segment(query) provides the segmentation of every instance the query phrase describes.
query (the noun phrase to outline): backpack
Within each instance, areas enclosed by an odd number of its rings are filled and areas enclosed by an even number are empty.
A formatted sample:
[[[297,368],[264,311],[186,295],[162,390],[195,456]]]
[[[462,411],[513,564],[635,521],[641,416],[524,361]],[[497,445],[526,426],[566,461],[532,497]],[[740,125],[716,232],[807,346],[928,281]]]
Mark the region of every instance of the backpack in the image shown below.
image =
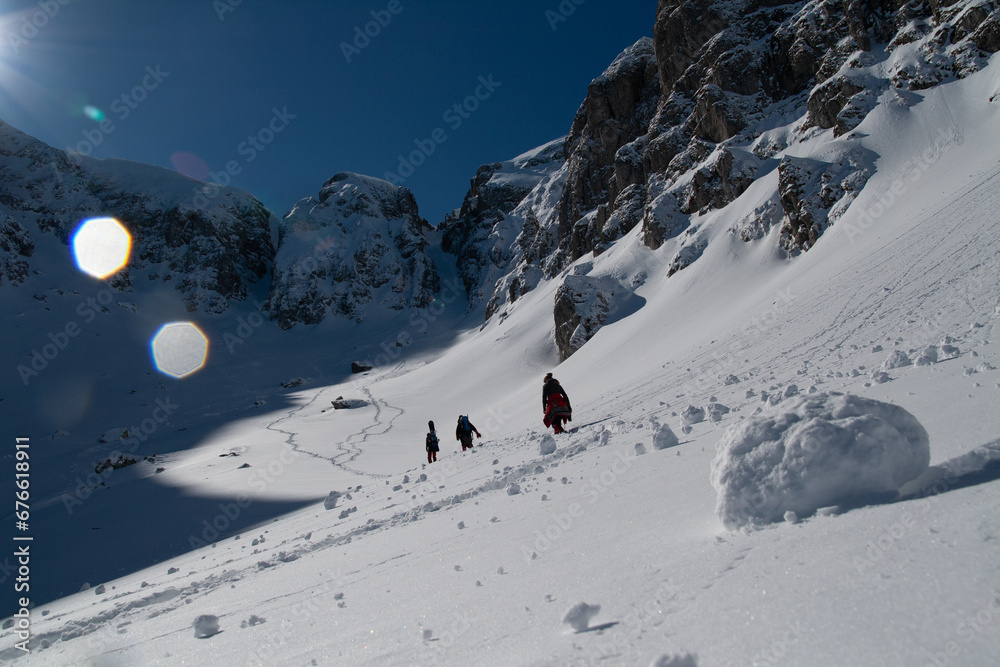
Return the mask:
[[[466,434],[472,434],[472,428],[468,416],[461,416],[459,419],[459,427],[462,432]]]
[[[431,451],[435,452],[439,451],[439,441],[436,433],[432,431],[427,434],[426,443],[426,447],[427,451]]]

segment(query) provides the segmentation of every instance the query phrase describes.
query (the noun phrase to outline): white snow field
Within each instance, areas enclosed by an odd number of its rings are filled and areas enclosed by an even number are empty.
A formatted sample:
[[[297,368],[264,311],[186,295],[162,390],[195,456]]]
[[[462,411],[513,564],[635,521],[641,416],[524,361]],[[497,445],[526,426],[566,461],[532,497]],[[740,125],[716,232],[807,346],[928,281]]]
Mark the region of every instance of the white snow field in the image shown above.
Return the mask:
[[[264,323],[225,343],[252,310],[222,315],[206,328],[215,346],[208,367],[184,381],[149,375],[132,413],[139,422],[161,400],[177,407],[150,440],[158,456],[114,472],[104,485],[67,504],[88,457],[112,450],[96,437],[129,424],[91,421],[94,446],[71,471],[43,477],[44,467],[77,460],[46,433],[33,439],[39,490],[34,507],[45,532],[35,535],[33,581],[44,591],[46,576],[63,580],[31,614],[30,655],[17,650],[17,625],[9,619],[0,635],[0,660],[33,665],[837,665],[1000,665],[1000,369],[1000,102],[1000,75],[995,61],[976,75],[923,92],[912,107],[884,103],[847,139],[879,156],[872,179],[847,211],[808,253],[789,259],[778,254],[775,234],[747,244],[730,230],[768,197],[768,175],[731,205],[697,221],[711,241],[698,262],[666,279],[671,254],[642,247],[638,228],[593,261],[593,275],[645,275],[643,308],[606,326],[562,365],[552,337],[555,281],[543,283],[485,326],[457,300],[445,298],[434,322],[367,321],[363,328],[331,323],[284,332]],[[726,428],[827,391],[898,405],[927,431],[930,465],[894,497],[854,503],[841,478],[838,508],[775,507],[779,521],[729,531],[718,517],[710,472]],[[562,382],[574,404],[573,432],[556,437],[556,451],[543,455],[540,389],[548,370]],[[137,342],[99,323],[104,337],[57,360],[65,380],[73,363],[117,367],[105,358]],[[459,414],[468,414],[484,436],[464,455],[450,435]],[[438,463],[426,465],[422,438],[432,418],[443,441]],[[933,345],[939,360],[901,366],[882,365],[896,351],[921,358]],[[814,154],[833,138],[829,131],[811,133],[794,150]],[[719,416],[684,427],[680,414],[690,405]],[[345,372],[351,361],[368,359],[375,369],[355,376]],[[17,390],[5,391],[5,410],[17,409]],[[667,424],[680,441],[661,450]],[[330,402],[341,396],[357,404],[335,411]],[[286,391],[278,383],[299,377],[304,384]],[[126,386],[113,399],[132,406]]]

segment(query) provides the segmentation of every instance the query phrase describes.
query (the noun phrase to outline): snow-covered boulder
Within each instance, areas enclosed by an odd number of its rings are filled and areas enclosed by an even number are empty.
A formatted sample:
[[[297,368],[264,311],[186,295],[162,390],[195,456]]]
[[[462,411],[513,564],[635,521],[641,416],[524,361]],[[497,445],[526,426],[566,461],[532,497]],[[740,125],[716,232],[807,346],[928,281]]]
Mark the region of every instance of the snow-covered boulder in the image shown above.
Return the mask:
[[[960,350],[958,347],[948,344],[943,344],[940,348],[940,353],[939,360],[943,361],[946,360],[956,358],[960,355]]]
[[[871,373],[871,381],[876,384],[882,384],[890,381],[891,377],[885,371],[873,370]]]
[[[117,427],[119,428],[113,428],[106,431],[99,437],[98,442],[103,444],[110,443],[116,443],[126,439],[130,436],[127,428]]]
[[[869,496],[897,492],[902,485],[920,475],[929,465],[929,436],[916,418],[900,407],[867,398],[831,392],[798,397],[784,401],[778,409],[769,410],[733,425],[724,434],[718,445],[711,471],[711,481],[718,494],[716,513],[728,529],[734,530],[749,525],[782,521],[786,512],[793,511],[799,516],[809,516],[822,507],[842,504]]]

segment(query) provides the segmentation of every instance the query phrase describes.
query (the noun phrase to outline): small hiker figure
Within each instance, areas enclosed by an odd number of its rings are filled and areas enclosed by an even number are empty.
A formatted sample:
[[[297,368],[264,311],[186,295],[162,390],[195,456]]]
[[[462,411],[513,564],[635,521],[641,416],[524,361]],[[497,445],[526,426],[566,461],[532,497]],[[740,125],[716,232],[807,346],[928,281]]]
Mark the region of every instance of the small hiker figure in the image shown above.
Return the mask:
[[[479,438],[481,438],[481,434],[469,420],[468,416],[459,416],[456,431],[456,439],[461,441],[463,453],[467,449],[473,448],[473,443],[472,434],[474,433]]]
[[[426,448],[428,460],[428,463],[436,462],[439,449],[439,442],[438,437],[435,431],[434,421],[429,421],[428,424],[429,431],[426,437]]]
[[[557,380],[549,372],[544,378],[542,398],[544,416],[543,422],[546,427],[552,426],[556,434],[564,432],[563,422],[572,420],[572,411],[568,396]]]

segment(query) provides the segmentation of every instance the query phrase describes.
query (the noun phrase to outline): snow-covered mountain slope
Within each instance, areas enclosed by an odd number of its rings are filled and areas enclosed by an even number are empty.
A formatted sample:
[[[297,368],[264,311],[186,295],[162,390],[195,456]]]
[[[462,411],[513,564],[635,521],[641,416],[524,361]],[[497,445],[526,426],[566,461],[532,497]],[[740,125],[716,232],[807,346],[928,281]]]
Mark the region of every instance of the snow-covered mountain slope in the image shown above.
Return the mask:
[[[240,190],[205,185],[169,170],[123,160],[100,160],[83,156],[69,156],[0,122],[0,184],[4,193],[0,206],[0,283],[42,293],[46,280],[32,278],[44,273],[44,256],[63,256],[71,234],[82,221],[90,217],[115,216],[127,226],[132,236],[132,257],[126,270],[118,273],[108,286],[118,294],[143,291],[148,283],[172,285],[182,294],[187,311],[225,312],[232,301],[245,301],[255,283],[266,276],[275,255],[271,237],[271,213],[255,198]]]
[[[345,172],[334,176],[325,183],[318,196],[301,199],[283,219],[279,227],[278,249],[269,299],[271,314],[284,329],[297,323],[317,324],[330,314],[361,320],[371,307],[396,311],[429,306],[440,287],[437,269],[427,255],[426,222],[419,215],[417,205],[409,190],[379,179]]]
[[[871,109],[888,106],[902,115],[923,103],[926,90],[980,71],[1000,45],[996,3],[973,0],[945,4],[809,2],[788,3],[660,1],[653,41],[645,38],[625,51],[590,87],[565,142],[565,166],[540,182],[520,202],[508,202],[494,230],[483,229],[483,219],[463,215],[450,223],[454,235],[475,228],[484,248],[479,252],[465,244],[456,252],[459,265],[476,267],[466,272],[470,293],[494,290],[485,315],[506,317],[518,297],[583,256],[599,253],[638,226],[644,245],[671,255],[667,271],[673,275],[698,261],[718,234],[709,228],[723,219],[731,232],[748,243],[767,237],[772,227],[780,227],[782,234],[771,241],[789,255],[809,250],[865,190],[882,154],[865,137],[879,130],[864,122]],[[604,304],[592,313],[583,288],[566,285],[578,308],[557,308],[555,328],[568,331],[559,344],[562,356],[570,356],[602,325]],[[643,275],[618,276],[620,284],[601,287],[599,302],[630,297]],[[512,238],[510,253],[488,253],[494,238]],[[734,206],[741,214],[716,217],[713,212]],[[953,142],[945,125],[940,142]]]
[[[69,515],[59,499],[67,492],[39,473],[38,512],[49,522],[30,547],[47,569],[32,572],[40,584],[58,568],[91,588],[33,609],[31,656],[18,657],[16,625],[6,622],[0,636],[1,657],[26,664],[698,665],[995,664],[1000,658],[1000,518],[995,511],[1000,492],[1000,231],[994,213],[1000,206],[999,72],[994,58],[977,73],[919,92],[907,107],[885,99],[867,115],[850,139],[873,160],[868,183],[807,251],[791,257],[780,248],[781,224],[766,224],[747,240],[737,231],[774,202],[780,177],[776,163],[730,204],[696,216],[705,245],[697,261],[672,274],[675,246],[649,247],[637,225],[595,257],[582,257],[564,272],[632,285],[640,306],[608,322],[560,366],[551,313],[560,280],[543,280],[486,324],[458,298],[444,299],[419,322],[401,316],[351,327],[333,321],[286,331],[262,323],[196,375],[163,389],[180,408],[149,440],[163,455],[114,472]],[[745,531],[726,531],[719,518],[709,472],[724,430],[813,387],[886,401],[909,411],[928,433],[931,468],[899,499],[833,511]],[[540,384],[553,370],[573,399],[574,431],[556,440],[551,454],[540,423]],[[831,129],[797,134],[793,156],[819,156],[849,140]],[[207,546],[149,566],[148,556],[117,547],[142,540]],[[449,430],[458,414],[468,414],[484,435],[472,452],[458,452]],[[434,419],[444,442],[438,463],[426,465],[422,445],[428,419]],[[601,608],[576,631],[562,620],[581,601]],[[350,376],[342,363],[372,356],[373,371]],[[680,428],[689,405],[718,416]],[[665,423],[680,435],[677,446],[655,450]],[[210,328],[215,340],[238,333],[239,319]],[[306,381],[288,391],[263,381],[296,376]],[[153,404],[154,386],[119,401]],[[116,508],[147,507],[151,497],[162,503],[138,517]],[[128,538],[101,539],[119,523],[129,526]],[[354,402],[350,410],[331,409],[338,395]]]

